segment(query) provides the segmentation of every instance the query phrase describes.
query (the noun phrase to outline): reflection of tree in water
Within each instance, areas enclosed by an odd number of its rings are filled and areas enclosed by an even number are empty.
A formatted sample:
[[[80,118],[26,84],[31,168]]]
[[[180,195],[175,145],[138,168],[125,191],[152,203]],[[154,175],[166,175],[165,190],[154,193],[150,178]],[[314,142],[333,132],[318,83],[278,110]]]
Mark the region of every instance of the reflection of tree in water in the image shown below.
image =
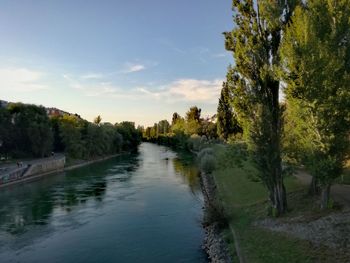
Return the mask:
[[[53,210],[53,204],[52,195],[46,190],[40,188],[38,189],[23,189],[27,191],[30,190],[31,197],[27,199],[17,200],[13,198],[5,198],[5,203],[1,205],[2,208],[0,212],[0,230],[3,230],[12,234],[18,234],[26,232],[26,226],[31,225],[42,225],[46,224],[47,220],[50,216]],[[16,191],[15,191],[15,194],[22,195]]]
[[[20,234],[26,232],[31,225],[44,225],[49,223],[49,220],[55,207],[59,207],[68,212],[78,205],[93,199],[98,202],[102,201],[104,197],[108,183],[107,170],[112,166],[116,165],[116,159],[98,163],[79,169],[68,172],[65,177],[54,177],[50,178],[30,184],[21,186],[7,193],[0,204],[0,230],[13,234]],[[130,173],[136,170],[139,165],[139,161],[136,154],[123,156],[117,160],[117,167],[121,167],[120,171]],[[131,180],[132,176],[127,176],[124,181]]]
[[[199,189],[199,171],[192,161],[188,162],[184,162],[183,159],[175,158],[173,160],[173,164],[175,172],[179,174],[184,175],[183,176],[190,187],[192,192]]]

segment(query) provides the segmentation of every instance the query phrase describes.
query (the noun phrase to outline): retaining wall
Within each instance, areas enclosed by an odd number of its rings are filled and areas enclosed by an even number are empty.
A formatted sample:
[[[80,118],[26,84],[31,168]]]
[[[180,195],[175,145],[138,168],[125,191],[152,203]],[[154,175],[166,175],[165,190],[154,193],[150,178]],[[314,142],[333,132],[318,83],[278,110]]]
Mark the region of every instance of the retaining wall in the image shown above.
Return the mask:
[[[6,184],[11,183],[16,181],[20,181],[34,176],[46,174],[62,170],[64,169],[65,161],[65,157],[63,156],[61,157],[49,158],[32,164],[28,164],[23,167],[13,170],[5,174],[1,175],[0,176],[0,186]]]

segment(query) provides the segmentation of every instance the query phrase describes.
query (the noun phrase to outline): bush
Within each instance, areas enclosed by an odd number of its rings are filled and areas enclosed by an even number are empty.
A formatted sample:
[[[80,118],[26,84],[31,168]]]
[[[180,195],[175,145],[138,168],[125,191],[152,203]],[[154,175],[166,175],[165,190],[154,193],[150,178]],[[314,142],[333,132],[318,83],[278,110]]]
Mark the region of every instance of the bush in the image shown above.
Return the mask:
[[[243,167],[243,163],[248,160],[248,154],[247,147],[245,143],[237,143],[233,144],[230,144],[226,146],[221,146],[220,150],[218,152],[218,160],[220,160],[219,165],[221,167],[229,168],[230,167],[238,167],[242,168]]]
[[[216,162],[215,157],[211,154],[204,154],[200,160],[200,167],[201,171],[202,171],[208,174],[212,173],[216,166]]]
[[[214,152],[212,148],[206,147],[208,148],[203,148],[199,153],[197,157],[199,161],[200,160],[201,160],[204,155],[214,155]]]
[[[208,205],[206,209],[206,212],[203,224],[206,225],[210,225],[214,223],[216,223],[217,224],[219,228],[223,229],[227,227],[228,225],[227,217],[226,217],[224,208],[221,203],[216,197],[214,200],[209,201]]]
[[[188,149],[192,151],[197,151],[197,153],[200,149],[201,145],[201,137],[200,137],[197,135],[193,135],[188,139],[187,144]]]

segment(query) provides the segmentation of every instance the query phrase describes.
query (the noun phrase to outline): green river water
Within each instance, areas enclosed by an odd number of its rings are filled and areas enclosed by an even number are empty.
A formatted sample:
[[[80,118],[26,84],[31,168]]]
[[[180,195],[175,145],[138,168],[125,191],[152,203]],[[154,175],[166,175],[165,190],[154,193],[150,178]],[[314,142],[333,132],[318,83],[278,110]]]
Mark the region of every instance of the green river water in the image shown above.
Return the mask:
[[[184,163],[175,153],[168,148],[147,143],[143,143],[136,154],[126,154],[112,159],[60,174],[48,176],[38,181],[0,189],[0,262],[48,262],[122,262],[207,262],[206,258],[201,248],[204,233],[201,226],[203,200],[198,181],[197,170],[193,165]]]

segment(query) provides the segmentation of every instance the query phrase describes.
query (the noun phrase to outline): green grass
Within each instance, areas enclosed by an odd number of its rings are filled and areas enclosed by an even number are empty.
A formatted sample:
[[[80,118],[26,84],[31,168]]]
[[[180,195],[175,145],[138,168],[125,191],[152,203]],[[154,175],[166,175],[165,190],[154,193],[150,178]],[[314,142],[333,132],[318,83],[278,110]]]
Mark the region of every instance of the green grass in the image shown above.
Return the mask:
[[[261,182],[252,181],[251,178],[254,178],[256,171],[249,161],[244,161],[243,168],[233,167],[227,167],[215,170],[213,174],[217,185],[219,198],[222,202],[230,225],[234,228],[239,237],[241,249],[247,262],[267,263],[294,262],[313,262],[313,253],[310,253],[310,246],[308,242],[293,238],[284,234],[262,229],[254,226],[253,222],[259,219],[266,217],[267,211],[267,191]],[[301,192],[304,188],[295,177],[289,177],[285,178],[285,183],[288,193]],[[234,245],[232,239],[228,239],[230,251],[234,254]],[[225,230],[224,235],[228,236],[229,230]],[[234,262],[238,262],[236,258]]]

